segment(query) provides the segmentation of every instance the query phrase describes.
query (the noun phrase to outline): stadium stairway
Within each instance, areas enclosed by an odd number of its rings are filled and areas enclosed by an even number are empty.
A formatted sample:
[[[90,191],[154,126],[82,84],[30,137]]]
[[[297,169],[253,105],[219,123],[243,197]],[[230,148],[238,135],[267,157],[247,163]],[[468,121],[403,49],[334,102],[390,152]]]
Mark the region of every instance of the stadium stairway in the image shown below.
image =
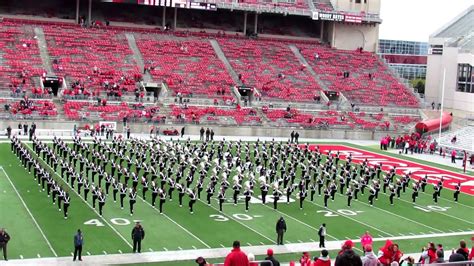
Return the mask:
[[[227,71],[231,77],[234,83],[238,85],[239,86],[243,85],[236,72],[233,68],[222,50],[220,46],[216,40],[210,40],[211,45],[219,59],[220,59],[226,68]],[[231,89],[231,92],[238,104],[242,104],[241,103],[240,95],[236,89]]]
[[[311,67],[295,45],[289,45],[290,50],[291,50],[302,65],[306,66],[311,75],[320,86],[325,91],[329,90],[326,84],[322,82],[321,81],[316,73],[312,67]]]
[[[42,61],[43,67],[47,72],[49,74],[54,76],[54,72],[51,63],[52,62],[49,56],[47,45],[47,43],[45,39],[45,35],[42,28],[38,27],[34,27],[34,31],[38,44],[40,55]]]
[[[134,58],[141,72],[142,71],[143,71],[145,67],[143,58],[136,44],[136,41],[134,35],[129,33],[126,33],[125,35],[128,42],[129,46],[133,53]],[[143,74],[143,78],[145,82],[151,82],[152,78],[149,72],[147,72]]]

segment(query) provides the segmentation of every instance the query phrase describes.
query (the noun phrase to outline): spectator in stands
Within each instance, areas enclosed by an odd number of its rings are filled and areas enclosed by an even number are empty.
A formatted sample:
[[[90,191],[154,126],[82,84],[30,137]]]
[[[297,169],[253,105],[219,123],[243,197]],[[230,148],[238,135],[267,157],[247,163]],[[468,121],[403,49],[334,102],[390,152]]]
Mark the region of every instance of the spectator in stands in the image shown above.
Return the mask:
[[[309,252],[303,252],[302,257],[300,259],[300,266],[311,266],[311,260]]]
[[[443,250],[439,250],[439,248],[436,252],[437,260],[436,258],[435,263],[443,263],[445,262],[444,258],[444,254]]]
[[[227,255],[225,259],[224,266],[249,266],[249,260],[246,254],[240,250],[240,242],[236,240],[236,241],[233,242],[233,248],[231,252]]]
[[[438,244],[437,247],[437,254],[438,260],[441,259],[443,263],[444,261],[444,251],[443,246],[442,244]]]
[[[471,251],[468,257],[469,260],[473,260],[474,258],[474,237],[472,237],[471,240],[473,243],[472,248],[471,246]]]
[[[379,256],[379,261],[381,265],[388,266],[393,262],[395,262],[399,263],[401,258],[403,254],[399,249],[398,244],[394,244],[391,240],[386,240],[385,246],[381,248],[379,254],[381,254],[381,256]]]
[[[314,258],[314,261],[313,266],[330,266],[331,264],[331,260],[330,260],[328,251],[325,249],[323,249],[319,258],[317,257]]]
[[[469,254],[469,249],[468,249],[465,241],[463,240],[460,241],[460,246],[456,252],[456,253],[461,254],[464,258],[464,260],[468,260]]]
[[[207,261],[202,257],[198,257],[195,261],[198,265],[199,266],[203,266],[207,265]]]
[[[274,253],[272,249],[268,249],[267,252],[267,257],[264,259],[267,261],[271,261],[271,264],[267,262],[265,262],[261,263],[261,266],[280,266],[280,262],[274,257]]]
[[[362,260],[363,266],[378,266],[379,264],[377,256],[374,253],[372,247],[372,245],[368,244],[364,246],[365,254],[362,258]]]
[[[348,250],[353,250],[351,249],[355,246],[354,245],[353,241],[349,240],[346,240],[343,244],[340,251],[339,250],[338,255],[340,255],[344,253],[344,252]]]
[[[423,248],[423,251],[420,260],[423,264],[430,264],[435,262],[437,258],[436,253],[436,248],[434,243],[432,242],[430,242],[426,248]]]
[[[357,255],[352,249],[348,249],[344,251],[344,252],[337,256],[336,260],[335,261],[335,266],[362,266],[362,261],[359,255]]]
[[[249,266],[259,266],[259,265],[256,261],[255,263],[256,258],[255,260],[255,255],[251,253],[250,252],[247,256],[249,261]]]

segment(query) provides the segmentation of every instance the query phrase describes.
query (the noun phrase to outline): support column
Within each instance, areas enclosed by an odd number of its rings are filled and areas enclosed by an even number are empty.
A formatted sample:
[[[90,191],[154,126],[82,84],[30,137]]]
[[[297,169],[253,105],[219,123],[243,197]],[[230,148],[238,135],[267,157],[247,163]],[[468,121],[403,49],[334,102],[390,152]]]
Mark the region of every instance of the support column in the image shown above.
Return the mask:
[[[173,26],[173,30],[176,30],[177,26],[177,15],[178,9],[176,6],[174,9],[174,15]]]
[[[255,17],[254,30],[254,34],[257,34],[258,32],[258,13],[255,13]]]
[[[88,15],[88,25],[91,25],[92,21],[91,15],[92,11],[91,12],[92,8],[92,0],[89,0]]]
[[[324,22],[325,21],[321,20],[320,27],[320,40],[323,41],[324,41]]]
[[[80,4],[80,0],[76,0],[76,23],[79,23],[79,14]]]
[[[247,12],[244,12],[244,21],[243,34],[246,35],[247,21]]]
[[[165,29],[166,21],[166,6],[163,6],[162,19],[162,26],[163,30]]]

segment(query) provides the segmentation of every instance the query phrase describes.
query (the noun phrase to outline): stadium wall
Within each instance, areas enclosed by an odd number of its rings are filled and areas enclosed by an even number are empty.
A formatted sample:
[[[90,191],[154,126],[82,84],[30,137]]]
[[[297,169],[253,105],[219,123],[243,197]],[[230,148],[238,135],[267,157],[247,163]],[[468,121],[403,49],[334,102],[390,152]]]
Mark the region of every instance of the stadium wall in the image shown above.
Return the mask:
[[[332,46],[338,49],[349,50],[354,50],[359,47],[363,46],[365,51],[376,52],[378,47],[379,33],[379,24],[370,24],[364,25],[358,24],[336,23],[332,23],[332,27],[329,27],[329,36],[331,36],[331,40]]]
[[[208,127],[214,130],[216,136],[250,136],[281,137],[289,137],[292,131],[298,131],[300,134],[300,138],[325,139],[340,139],[363,140],[378,140],[389,134],[393,136],[400,134],[400,132],[388,131],[349,130],[338,129],[326,130],[305,129],[297,127],[289,128],[278,128],[239,126],[230,126],[226,127],[222,126],[199,125],[178,125],[180,124],[169,125],[157,124],[156,127],[159,127],[160,132],[167,129],[177,129],[178,131],[184,126],[186,127],[185,135],[199,135],[199,131],[201,127],[207,128]],[[68,136],[72,135],[74,125],[81,128],[87,124],[91,125],[93,123],[77,122],[56,122],[36,120],[32,121],[20,120],[22,121],[4,121],[0,122],[0,129],[5,129],[10,125],[13,129],[17,128],[18,123],[29,123],[35,122],[39,131],[44,135]],[[141,134],[148,134],[150,129],[151,124],[146,124],[130,123],[131,130],[132,134],[138,133]],[[122,122],[117,122],[117,133],[122,133],[124,128]],[[168,138],[172,136],[164,136]]]
[[[360,1],[360,3],[355,3],[355,1],[351,0],[331,0],[331,2],[336,9],[342,11],[360,12],[373,13],[379,14],[380,10],[381,0],[374,0]]]
[[[434,101],[436,103],[440,103],[442,98],[443,76],[444,68],[446,68],[445,93],[444,98],[444,108],[459,110],[470,112],[474,112],[474,93],[457,92],[457,72],[458,64],[465,63],[474,65],[474,55],[467,53],[459,53],[459,48],[455,47],[443,47],[442,55],[436,54],[428,55],[425,96],[427,102],[430,103]]]

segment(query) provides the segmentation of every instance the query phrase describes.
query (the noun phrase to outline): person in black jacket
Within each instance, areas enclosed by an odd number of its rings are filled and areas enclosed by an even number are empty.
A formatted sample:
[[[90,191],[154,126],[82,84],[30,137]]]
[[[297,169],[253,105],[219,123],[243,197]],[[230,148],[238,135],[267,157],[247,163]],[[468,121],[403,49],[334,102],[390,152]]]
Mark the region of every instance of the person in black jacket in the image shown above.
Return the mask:
[[[8,233],[6,232],[4,228],[1,228],[0,231],[0,247],[3,251],[3,256],[5,261],[7,261],[7,244],[10,239],[10,237]]]
[[[262,266],[280,266],[280,262],[274,258],[273,253],[274,253],[272,249],[268,249],[267,252],[267,258],[266,256],[265,261],[270,261],[271,263],[271,265],[270,264],[269,262],[262,262],[261,264]]]
[[[283,217],[280,217],[276,224],[277,240],[277,245],[283,245],[283,236],[287,229],[285,219],[284,221]]]
[[[139,222],[138,221],[132,231],[131,235],[133,240],[133,253],[136,253],[138,250],[138,253],[141,253],[141,242],[144,238],[145,236],[145,232],[143,228]]]

